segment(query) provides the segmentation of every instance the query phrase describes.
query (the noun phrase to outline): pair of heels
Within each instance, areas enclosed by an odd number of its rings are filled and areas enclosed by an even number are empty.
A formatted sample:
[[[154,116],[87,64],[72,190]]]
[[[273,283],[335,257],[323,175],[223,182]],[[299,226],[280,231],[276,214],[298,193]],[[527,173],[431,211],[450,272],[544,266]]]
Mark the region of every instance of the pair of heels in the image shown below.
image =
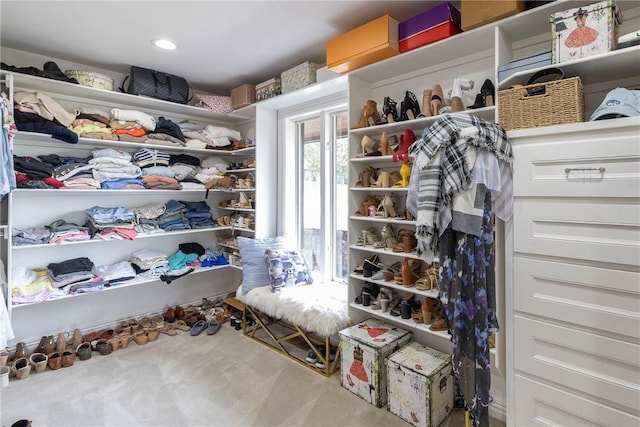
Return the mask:
[[[364,135],[361,141],[362,153],[357,155],[357,157],[386,156],[392,153],[392,151],[398,147],[397,139],[395,135],[389,136],[387,132],[383,132],[379,142],[375,140],[367,135]]]
[[[399,120],[401,121],[412,120],[418,117],[420,113],[420,108],[416,97],[411,91],[406,91],[404,99],[401,103],[401,110]]]
[[[426,89],[423,91],[422,104],[422,110],[419,115],[419,117],[427,117],[436,116],[440,114],[440,112],[444,105],[444,97],[442,87],[438,84],[434,84],[431,89]]]
[[[363,109],[363,113],[361,118],[359,122],[353,129],[364,128],[364,127],[373,126],[381,122],[381,117],[378,111],[377,106],[377,102],[373,100],[367,100]]]
[[[495,95],[495,88],[493,84],[490,79],[486,79],[481,88],[480,93],[477,94],[475,99],[474,104],[468,107],[470,109],[475,109],[487,107],[494,105]]]
[[[393,154],[392,161],[396,163],[399,159],[405,163],[409,163],[410,160],[408,151],[411,146],[415,141],[415,135],[411,129],[406,129],[404,133],[400,138],[401,142],[397,150]]]

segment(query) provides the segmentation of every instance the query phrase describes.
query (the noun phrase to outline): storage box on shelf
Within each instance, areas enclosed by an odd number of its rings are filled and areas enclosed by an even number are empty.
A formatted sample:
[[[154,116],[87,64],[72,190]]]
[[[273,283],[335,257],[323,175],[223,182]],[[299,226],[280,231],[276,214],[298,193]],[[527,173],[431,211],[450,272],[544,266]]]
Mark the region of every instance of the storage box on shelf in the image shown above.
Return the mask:
[[[605,0],[588,5],[577,7],[554,13],[550,16],[551,30],[552,60],[554,64],[608,52],[614,50],[617,44],[619,27],[622,22],[622,15],[614,0]]]
[[[387,402],[387,375],[385,359],[388,355],[408,344],[411,340],[411,332],[396,327],[391,324],[375,319],[368,319],[358,324],[340,331],[341,344],[341,383],[343,387],[368,402],[378,407],[383,407]]]
[[[288,93],[316,83],[316,72],[319,66],[311,61],[307,61],[303,63],[284,71],[281,73],[282,93]]]
[[[461,0],[461,8],[462,30],[467,31],[521,12],[525,10],[525,0],[519,0],[483,1],[467,0]]]
[[[338,73],[344,73],[382,60],[399,54],[398,33],[399,22],[389,15],[385,15],[328,41],[327,42],[327,65],[329,69]]]
[[[545,51],[537,54],[511,61],[509,63],[498,66],[498,83],[515,73],[546,66],[551,65],[551,51]]]
[[[444,421],[453,408],[454,394],[454,378],[452,374],[451,356],[415,342],[413,342],[387,357],[388,407],[389,411],[417,427],[437,427]]]
[[[273,78],[268,80],[257,85],[256,84],[255,91],[256,92],[255,99],[256,101],[260,101],[271,98],[278,95],[282,94],[281,79],[277,78]]]
[[[439,5],[428,10],[405,21],[399,23],[398,37],[399,39],[399,51],[403,53],[416,48],[441,40],[458,33],[461,31],[460,27],[461,23],[459,10],[449,2],[444,2]]]
[[[98,73],[84,70],[79,70],[75,69],[73,70],[66,70],[65,74],[67,77],[76,79],[80,85],[88,86],[93,88],[114,91],[114,82],[112,78],[103,74]]]
[[[255,101],[256,94],[254,85],[246,84],[231,90],[231,103],[234,110],[253,104]]]

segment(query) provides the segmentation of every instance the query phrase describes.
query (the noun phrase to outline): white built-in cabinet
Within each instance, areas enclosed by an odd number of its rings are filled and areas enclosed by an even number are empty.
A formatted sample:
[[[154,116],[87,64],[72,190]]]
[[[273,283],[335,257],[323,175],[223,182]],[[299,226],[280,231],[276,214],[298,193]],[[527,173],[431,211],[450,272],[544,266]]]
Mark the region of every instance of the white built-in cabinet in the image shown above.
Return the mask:
[[[584,87],[585,123],[507,132],[514,149],[514,215],[510,222],[496,221],[496,278],[498,315],[501,328],[492,351],[492,416],[505,417],[509,426],[549,425],[637,425],[639,420],[640,358],[640,278],[639,273],[640,205],[640,130],[638,118],[587,122],[608,91],[616,87],[640,87],[640,46],[559,64],[567,77],[580,76]],[[499,83],[496,68],[513,60],[551,49],[549,15],[559,11],[592,3],[588,1],[556,1],[349,73],[349,106],[351,127],[360,121],[366,100],[376,100],[380,111],[387,95],[399,104],[407,90],[414,93],[422,106],[422,92],[440,83],[447,98],[455,77],[475,80],[475,89],[464,93],[463,105],[471,105],[484,80],[490,77],[497,90],[524,83],[540,68],[519,72]],[[438,117],[431,117],[350,130],[350,168],[349,225],[351,270],[375,253],[385,265],[417,255],[360,245],[358,241],[364,230],[372,227],[378,231],[388,222],[396,229],[416,226],[411,221],[354,215],[368,194],[380,197],[389,192],[402,211],[408,189],[355,186],[363,169],[369,166],[390,172],[399,170],[400,163],[393,163],[390,157],[360,157],[363,135],[379,141],[383,132],[400,136],[408,127],[418,136]],[[449,335],[354,302],[368,278],[354,273],[349,276],[349,310],[354,321],[373,316],[389,321],[413,332],[416,341],[450,353]],[[620,34],[636,31],[640,22],[640,7],[634,2],[618,1],[624,18]],[[395,284],[391,281],[376,281],[380,285],[421,299],[435,293]],[[494,122],[499,118],[500,104],[467,112]]]

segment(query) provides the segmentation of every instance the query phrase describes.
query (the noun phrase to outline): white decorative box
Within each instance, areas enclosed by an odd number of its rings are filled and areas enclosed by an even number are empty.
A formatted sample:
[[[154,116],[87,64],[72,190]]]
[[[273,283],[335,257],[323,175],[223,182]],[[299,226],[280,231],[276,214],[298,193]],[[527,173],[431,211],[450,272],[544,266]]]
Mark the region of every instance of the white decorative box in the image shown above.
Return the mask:
[[[622,16],[614,0],[606,0],[595,3],[555,13],[550,16],[552,43],[552,63],[555,64],[578,59],[611,51],[616,48],[618,39],[618,28],[622,21]]]
[[[386,387],[387,389],[385,358],[393,352],[398,350],[411,341],[411,333],[377,319],[372,318],[340,331],[341,341],[341,383],[344,388],[357,395],[366,401],[378,407],[383,407],[387,403]]]
[[[265,100],[281,94],[281,78],[273,78],[259,84],[255,86],[256,96],[256,101]]]
[[[443,422],[453,408],[454,393],[454,379],[452,373],[451,356],[414,342],[387,357],[388,407],[389,411],[417,427],[437,427]]]
[[[307,61],[281,73],[282,93],[286,93],[291,92],[312,84],[316,83],[316,72],[319,67],[314,62]]]

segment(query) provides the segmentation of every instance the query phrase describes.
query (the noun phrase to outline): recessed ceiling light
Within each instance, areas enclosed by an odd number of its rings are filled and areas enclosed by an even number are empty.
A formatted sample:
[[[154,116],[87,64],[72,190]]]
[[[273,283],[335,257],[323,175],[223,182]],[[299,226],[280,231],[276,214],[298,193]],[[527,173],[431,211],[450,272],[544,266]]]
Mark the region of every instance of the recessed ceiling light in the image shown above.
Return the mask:
[[[176,49],[176,45],[172,42],[170,40],[162,39],[155,39],[157,40],[152,40],[152,42],[156,47],[167,50],[174,50]]]

